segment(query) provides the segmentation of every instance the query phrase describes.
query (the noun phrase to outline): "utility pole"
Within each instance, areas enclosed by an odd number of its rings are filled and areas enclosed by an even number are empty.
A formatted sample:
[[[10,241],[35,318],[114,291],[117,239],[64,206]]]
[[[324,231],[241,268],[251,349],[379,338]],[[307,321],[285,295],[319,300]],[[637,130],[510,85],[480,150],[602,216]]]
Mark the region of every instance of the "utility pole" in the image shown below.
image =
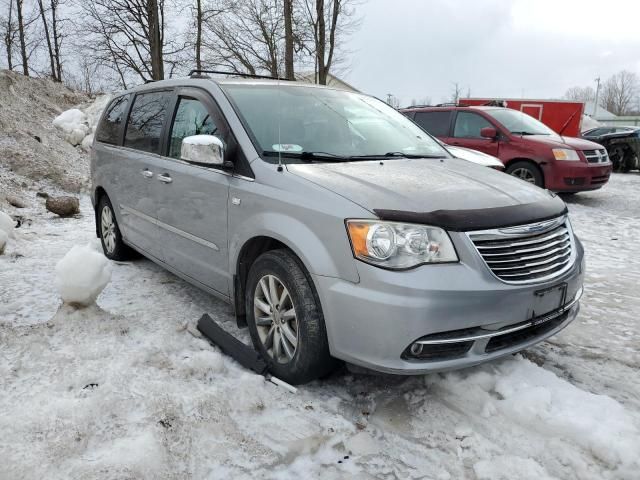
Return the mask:
[[[594,121],[596,118],[594,117],[596,117],[598,106],[598,101],[600,86],[600,77],[597,77],[595,80],[597,84],[597,88],[596,89],[594,105],[593,115]]]

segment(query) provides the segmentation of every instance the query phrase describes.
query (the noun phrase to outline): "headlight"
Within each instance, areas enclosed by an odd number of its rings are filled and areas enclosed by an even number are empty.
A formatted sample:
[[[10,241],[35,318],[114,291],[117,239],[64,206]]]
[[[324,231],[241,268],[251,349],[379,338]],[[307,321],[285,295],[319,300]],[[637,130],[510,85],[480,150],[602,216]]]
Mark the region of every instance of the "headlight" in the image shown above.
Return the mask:
[[[365,262],[385,268],[396,269],[405,269],[428,263],[457,262],[458,258],[452,243],[447,233],[438,227],[371,220],[347,220],[346,224],[353,251],[355,257]]]
[[[552,149],[553,154],[556,160],[573,161],[579,161],[580,159],[576,150],[570,149],[565,149],[562,148],[558,149]]]

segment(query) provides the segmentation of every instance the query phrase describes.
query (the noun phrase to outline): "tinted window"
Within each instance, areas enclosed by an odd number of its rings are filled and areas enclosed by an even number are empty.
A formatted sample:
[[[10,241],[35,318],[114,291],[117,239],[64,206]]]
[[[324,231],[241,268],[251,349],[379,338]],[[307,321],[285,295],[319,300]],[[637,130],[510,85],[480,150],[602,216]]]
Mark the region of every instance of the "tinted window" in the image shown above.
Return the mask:
[[[169,94],[166,92],[154,92],[150,93],[136,95],[128,121],[124,144],[125,146],[152,153],[159,153],[161,132],[166,113],[166,104]]]
[[[482,138],[480,134],[481,129],[487,127],[493,127],[493,125],[481,116],[477,114],[468,112],[458,112],[456,119],[453,136],[459,138]]]
[[[213,135],[217,133],[218,129],[206,108],[200,101],[188,98],[180,98],[171,130],[169,152],[169,156],[178,159],[180,158],[182,140],[187,136],[204,134]]]
[[[120,127],[124,120],[129,103],[129,96],[123,96],[113,100],[109,106],[99,126],[97,133],[97,140],[101,142],[112,144],[117,144],[119,140]]]
[[[431,112],[416,112],[414,119],[415,122],[431,135],[439,137],[446,137],[449,133],[449,127],[451,112],[445,111],[433,111]]]

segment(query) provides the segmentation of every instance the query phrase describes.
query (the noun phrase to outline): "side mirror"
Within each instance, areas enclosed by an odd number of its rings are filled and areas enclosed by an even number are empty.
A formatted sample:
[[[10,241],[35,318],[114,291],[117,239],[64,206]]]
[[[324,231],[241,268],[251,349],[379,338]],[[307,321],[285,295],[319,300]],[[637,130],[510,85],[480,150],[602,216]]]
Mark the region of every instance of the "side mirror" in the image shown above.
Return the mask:
[[[194,135],[183,138],[181,146],[181,159],[190,162],[206,165],[224,165],[224,146],[222,141],[217,137],[213,135]]]
[[[492,127],[485,127],[480,130],[480,133],[481,137],[486,138],[492,139],[496,138],[498,134],[496,129]]]

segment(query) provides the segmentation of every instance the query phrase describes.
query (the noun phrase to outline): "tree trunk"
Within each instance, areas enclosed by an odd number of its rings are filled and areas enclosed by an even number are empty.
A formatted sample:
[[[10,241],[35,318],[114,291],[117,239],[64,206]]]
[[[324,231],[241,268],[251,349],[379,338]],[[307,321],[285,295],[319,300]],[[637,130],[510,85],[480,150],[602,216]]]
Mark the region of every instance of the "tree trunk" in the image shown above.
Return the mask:
[[[12,55],[13,43],[13,21],[12,17],[13,9],[13,0],[9,0],[9,8],[7,24],[7,28],[5,34],[4,43],[6,48],[8,68],[11,71],[13,68],[13,59]]]
[[[293,14],[293,0],[284,0],[284,13],[285,35],[285,77],[290,80],[295,80],[294,65],[294,44],[292,23],[293,24],[292,18]]]
[[[54,81],[60,81],[57,77],[55,65],[54,56],[51,40],[49,33],[49,29],[46,15],[44,7],[42,0],[38,0],[38,4],[43,25],[44,30],[45,38],[47,45],[50,63],[51,72],[51,76]]]
[[[25,76],[29,76],[28,61],[26,50],[26,45],[24,24],[22,8],[23,4],[23,0],[16,0],[18,23],[20,46],[21,55],[22,59],[23,73]]]
[[[203,20],[201,0],[197,0],[196,31],[197,29],[196,36],[195,52],[196,58],[196,69],[201,70],[202,68],[201,56],[202,36],[202,22]]]
[[[160,80],[164,79],[163,48],[160,27],[160,21],[157,0],[147,0],[147,9],[149,28],[149,34],[151,38],[149,39],[151,58],[152,80]]]
[[[51,0],[52,23],[52,27],[53,41],[55,62],[57,78],[58,82],[62,82],[62,69],[60,55],[60,39],[58,34],[57,15],[58,0]]]
[[[325,64],[325,48],[326,34],[325,9],[325,0],[316,0],[317,27],[315,32],[316,36],[316,53],[318,72],[318,83],[322,85],[326,85],[327,75]]]

